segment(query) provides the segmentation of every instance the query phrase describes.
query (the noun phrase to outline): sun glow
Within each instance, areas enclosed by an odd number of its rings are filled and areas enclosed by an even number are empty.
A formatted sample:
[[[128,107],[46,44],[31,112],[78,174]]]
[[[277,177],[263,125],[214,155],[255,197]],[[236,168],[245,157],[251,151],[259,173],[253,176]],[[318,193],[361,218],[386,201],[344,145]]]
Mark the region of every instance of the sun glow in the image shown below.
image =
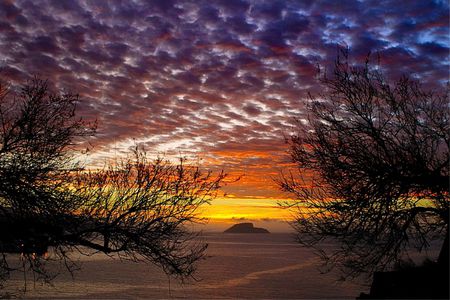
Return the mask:
[[[210,205],[204,207],[201,213],[203,217],[210,219],[212,222],[217,221],[232,221],[237,219],[264,220],[272,219],[281,221],[289,218],[290,212],[286,209],[281,207],[277,204],[280,200],[272,198],[244,198],[220,197],[213,200]]]

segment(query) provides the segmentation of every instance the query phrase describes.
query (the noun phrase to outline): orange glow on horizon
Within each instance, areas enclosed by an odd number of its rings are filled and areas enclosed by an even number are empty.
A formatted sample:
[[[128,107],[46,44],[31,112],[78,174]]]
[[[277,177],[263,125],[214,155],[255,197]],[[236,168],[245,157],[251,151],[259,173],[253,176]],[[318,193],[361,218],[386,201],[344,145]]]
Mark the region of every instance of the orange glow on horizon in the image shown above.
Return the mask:
[[[210,205],[202,207],[200,214],[203,217],[211,220],[211,222],[217,221],[226,222],[234,222],[239,219],[258,220],[272,220],[285,221],[291,219],[291,213],[289,209],[283,208],[278,205],[278,201],[283,201],[286,199],[279,199],[259,197],[244,198],[238,197],[221,197],[213,200]]]

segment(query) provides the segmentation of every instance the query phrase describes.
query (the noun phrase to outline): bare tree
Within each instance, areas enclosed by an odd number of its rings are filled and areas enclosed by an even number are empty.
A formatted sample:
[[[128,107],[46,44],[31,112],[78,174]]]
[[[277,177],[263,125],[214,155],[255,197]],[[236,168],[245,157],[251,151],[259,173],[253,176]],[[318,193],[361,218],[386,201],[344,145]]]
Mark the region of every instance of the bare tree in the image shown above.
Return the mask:
[[[210,172],[202,172],[198,166],[185,165],[185,160],[181,159],[178,165],[160,159],[148,160],[144,152],[136,150],[132,159],[125,160],[102,171],[86,172],[76,175],[77,196],[81,196],[83,203],[79,208],[77,216],[83,221],[71,231],[63,233],[59,244],[64,245],[84,246],[105,253],[117,253],[120,257],[140,261],[146,261],[159,265],[166,273],[183,279],[195,271],[195,262],[202,257],[207,245],[194,239],[198,234],[190,232],[186,225],[202,220],[197,213],[200,206],[209,202],[211,198],[215,197],[225,174],[221,173],[215,176]]]
[[[195,235],[186,226],[200,220],[196,213],[199,206],[208,202],[216,193],[225,174],[221,173],[216,176],[202,172],[198,167],[186,165],[183,159],[177,166],[161,159],[149,160],[143,151],[137,149],[132,156],[110,165],[101,170],[87,171],[73,160],[79,148],[79,139],[95,134],[96,124],[76,117],[76,106],[79,100],[77,94],[51,94],[45,81],[35,79],[23,87],[18,95],[9,92],[9,88],[3,84],[0,88],[0,273],[3,282],[15,271],[31,272],[38,279],[49,281],[55,275],[46,268],[46,261],[58,260],[71,272],[76,265],[71,261],[70,253],[77,250],[82,254],[91,251],[109,254],[114,253],[123,258],[154,263],[163,268],[166,273],[181,278],[191,275],[195,268],[195,262],[203,256],[206,245],[195,240]],[[13,263],[19,257],[20,264]]]
[[[8,86],[2,82],[0,89],[0,228],[1,271],[2,279],[6,279],[15,268],[8,264],[8,253],[22,253],[23,266],[27,263],[40,274],[40,262],[33,259],[35,253],[40,254],[46,251],[49,240],[59,228],[52,223],[63,216],[70,215],[80,204],[65,196],[69,194],[66,189],[67,183],[63,180],[77,165],[72,162],[72,150],[78,138],[91,135],[95,132],[95,124],[90,124],[75,116],[76,106],[79,100],[77,95],[70,94],[54,95],[48,93],[48,84],[44,81],[33,79],[18,92],[11,92]]]
[[[362,66],[350,66],[346,52],[337,59],[332,76],[324,76],[320,79],[325,88],[324,93],[316,97],[311,97],[309,115],[309,120],[298,120],[298,133],[289,139],[291,158],[298,168],[299,176],[292,173],[283,175],[279,182],[282,189],[295,195],[298,200],[293,205],[299,209],[293,224],[301,244],[319,249],[328,266],[339,267],[347,277],[389,268],[407,255],[409,250],[414,248],[420,251],[429,247],[433,238],[445,239],[439,260],[448,271],[449,183],[449,100],[447,91],[440,93],[424,91],[421,85],[405,76],[393,84],[389,84],[379,70],[371,65],[370,56]],[[336,251],[324,251],[319,242],[329,239],[337,241],[340,246]]]

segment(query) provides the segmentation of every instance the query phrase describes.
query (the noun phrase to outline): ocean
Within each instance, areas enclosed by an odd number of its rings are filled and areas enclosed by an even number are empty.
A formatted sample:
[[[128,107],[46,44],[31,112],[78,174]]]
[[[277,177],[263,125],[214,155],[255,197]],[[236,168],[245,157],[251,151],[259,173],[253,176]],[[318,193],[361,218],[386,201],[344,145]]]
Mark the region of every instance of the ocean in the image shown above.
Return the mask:
[[[289,234],[278,233],[266,234],[239,234],[205,233],[203,237],[209,245],[206,259],[199,262],[196,279],[182,284],[169,278],[159,269],[152,265],[112,259],[103,255],[97,255],[81,258],[81,270],[76,272],[74,278],[64,272],[52,281],[52,286],[34,283],[28,279],[26,298],[87,299],[243,299],[311,299],[324,298],[353,299],[361,293],[369,290],[367,283],[354,281],[337,281],[339,274],[334,272],[323,274],[319,270],[321,263],[311,250],[301,247],[293,241],[293,237]],[[23,287],[23,277],[17,277],[9,282],[9,288],[16,289]]]

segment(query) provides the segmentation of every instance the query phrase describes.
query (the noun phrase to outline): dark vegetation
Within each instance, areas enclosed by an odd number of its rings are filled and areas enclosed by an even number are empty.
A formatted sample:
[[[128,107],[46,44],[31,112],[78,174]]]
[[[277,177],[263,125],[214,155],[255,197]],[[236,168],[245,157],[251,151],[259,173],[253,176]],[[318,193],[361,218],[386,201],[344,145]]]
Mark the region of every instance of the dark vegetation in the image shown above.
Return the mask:
[[[320,76],[325,91],[317,97],[310,97],[309,120],[298,120],[298,133],[289,139],[291,157],[299,172],[285,173],[279,181],[282,189],[295,195],[298,200],[292,205],[298,208],[296,220],[292,223],[300,243],[319,250],[327,266],[339,268],[345,277],[388,270],[408,256],[412,249],[424,252],[433,240],[441,240],[442,249],[436,263],[440,271],[438,276],[444,276],[447,285],[443,289],[448,295],[449,176],[449,146],[450,138],[448,89],[438,92],[427,91],[417,82],[405,76],[393,83],[388,82],[369,56],[363,65],[349,65],[348,54],[345,50],[335,63],[333,74]],[[326,240],[337,241],[340,246],[336,251],[328,252],[323,250],[320,243]]]
[[[413,263],[405,267],[397,268],[393,271],[377,272],[373,273],[373,279],[369,293],[361,293],[357,299],[448,299],[449,287],[448,268],[431,261],[425,261],[422,265],[417,266]]]
[[[136,149],[128,158],[111,164],[100,170],[85,171],[75,160],[83,141],[95,134],[96,125],[76,116],[76,108],[79,101],[78,96],[70,93],[58,94],[49,93],[47,82],[35,78],[16,92],[3,83],[0,87],[0,284],[4,284],[13,272],[32,273],[35,279],[49,281],[56,275],[45,268],[48,261],[59,261],[70,273],[77,267],[70,254],[75,251],[83,254],[96,252],[115,254],[124,259],[149,262],[160,266],[166,273],[182,279],[193,274],[195,267],[195,262],[203,256],[206,245],[193,239],[196,235],[186,226],[199,220],[196,213],[199,206],[208,202],[214,196],[225,174],[214,176],[208,172],[202,172],[198,167],[187,165],[183,159],[177,166],[161,159],[151,160],[147,158],[144,151]]]

